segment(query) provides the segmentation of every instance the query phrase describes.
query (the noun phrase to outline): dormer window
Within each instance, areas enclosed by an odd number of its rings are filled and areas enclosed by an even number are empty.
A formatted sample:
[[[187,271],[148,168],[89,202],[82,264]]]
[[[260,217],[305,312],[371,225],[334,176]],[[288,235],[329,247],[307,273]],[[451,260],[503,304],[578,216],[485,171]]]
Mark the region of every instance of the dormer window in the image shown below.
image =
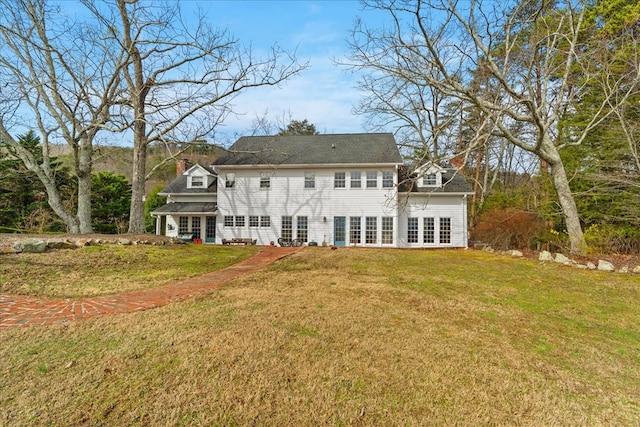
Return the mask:
[[[433,187],[437,186],[437,174],[433,173],[434,174],[428,174],[423,177],[423,186]]]
[[[235,173],[227,173],[225,177],[225,188],[234,188],[235,186]]]
[[[203,188],[204,186],[204,177],[202,176],[191,176],[190,179],[190,187],[193,188]]]

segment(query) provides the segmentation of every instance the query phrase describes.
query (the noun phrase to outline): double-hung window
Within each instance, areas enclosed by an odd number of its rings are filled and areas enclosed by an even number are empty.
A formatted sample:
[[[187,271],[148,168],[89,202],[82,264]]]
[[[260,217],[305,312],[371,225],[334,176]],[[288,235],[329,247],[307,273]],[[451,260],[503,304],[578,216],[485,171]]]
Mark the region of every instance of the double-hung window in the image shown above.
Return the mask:
[[[260,173],[260,188],[263,189],[269,189],[271,186],[271,173],[267,172],[264,172]]]
[[[204,177],[202,176],[192,176],[190,177],[191,185],[189,185],[193,188],[200,188],[204,187]]]
[[[393,217],[382,217],[382,244],[393,244]]]
[[[259,216],[257,216],[251,215],[253,216],[249,216],[249,227],[251,228],[255,228],[259,227]]]
[[[428,244],[435,244],[435,221],[433,217],[425,217],[423,227],[423,243]]]
[[[233,227],[234,225],[234,216],[230,215],[226,215],[225,217],[224,215],[224,227]]]
[[[439,244],[451,244],[451,218],[444,217],[439,219],[439,227],[440,225],[439,234],[439,239],[440,237]]]
[[[382,174],[382,187],[385,188],[392,188],[394,185],[394,175],[392,171],[384,171]]]
[[[408,218],[407,219],[407,239],[408,243],[418,243],[418,218],[412,217]]]
[[[350,187],[353,188],[361,188],[362,186],[361,176],[361,172],[359,171],[352,171],[350,174]]]
[[[377,172],[375,171],[367,171],[366,174],[366,187],[369,188],[377,188]]]
[[[245,225],[245,217],[243,216],[235,216],[235,227],[244,227]]]
[[[311,189],[315,188],[315,173],[313,172],[305,172],[305,176],[304,187],[306,189]]]
[[[235,186],[235,182],[236,178],[235,173],[227,173],[225,176],[225,188],[234,188]]]
[[[370,244],[377,244],[377,217],[366,217],[365,224],[365,243]]]
[[[361,217],[350,217],[350,227],[349,242],[352,244],[361,244]]]
[[[334,188],[346,188],[346,173],[344,172],[335,172],[334,179]]]
[[[292,240],[293,228],[293,220],[291,216],[283,216],[282,218],[281,229],[281,237],[286,240]]]
[[[437,175],[435,174],[428,174],[423,177],[423,186],[437,186]]]
[[[260,227],[262,228],[266,228],[271,227],[271,220],[270,216],[261,216],[260,219]]]
[[[303,242],[307,242],[308,238],[308,218],[305,216],[298,216],[297,219],[297,231],[296,235],[297,239],[302,241]]]

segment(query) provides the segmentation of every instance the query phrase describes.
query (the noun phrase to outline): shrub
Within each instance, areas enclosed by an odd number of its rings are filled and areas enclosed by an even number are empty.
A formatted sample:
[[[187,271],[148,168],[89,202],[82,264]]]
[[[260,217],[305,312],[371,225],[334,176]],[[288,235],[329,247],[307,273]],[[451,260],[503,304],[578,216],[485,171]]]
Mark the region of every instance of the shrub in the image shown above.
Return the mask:
[[[472,238],[481,241],[490,245],[494,248],[502,250],[511,249],[530,249],[534,243],[536,238],[545,228],[544,222],[538,218],[535,214],[514,208],[510,208],[502,209],[498,208],[484,213],[472,233]]]
[[[587,244],[593,250],[598,253],[636,254],[640,253],[640,230],[633,226],[628,226],[607,224],[591,225],[584,233]]]

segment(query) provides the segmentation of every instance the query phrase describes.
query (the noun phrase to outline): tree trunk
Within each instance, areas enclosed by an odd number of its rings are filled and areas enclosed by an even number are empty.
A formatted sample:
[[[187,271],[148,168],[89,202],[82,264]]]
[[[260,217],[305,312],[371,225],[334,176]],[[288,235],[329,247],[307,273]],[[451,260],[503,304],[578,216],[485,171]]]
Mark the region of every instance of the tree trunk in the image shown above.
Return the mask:
[[[91,213],[91,190],[92,182],[91,178],[92,162],[92,148],[91,141],[81,140],[78,155],[78,166],[76,171],[78,182],[78,195],[77,215],[79,226],[79,232],[84,234],[93,233]]]
[[[551,172],[553,179],[554,185],[565,219],[567,230],[570,242],[570,252],[576,254],[584,253],[586,249],[586,245],[579,218],[578,210],[572,193],[569,184],[564,166],[560,159],[556,162],[551,163]]]
[[[134,138],[133,168],[132,181],[132,188],[129,227],[128,233],[146,233],[144,217],[144,202],[145,186],[146,164],[146,144]]]

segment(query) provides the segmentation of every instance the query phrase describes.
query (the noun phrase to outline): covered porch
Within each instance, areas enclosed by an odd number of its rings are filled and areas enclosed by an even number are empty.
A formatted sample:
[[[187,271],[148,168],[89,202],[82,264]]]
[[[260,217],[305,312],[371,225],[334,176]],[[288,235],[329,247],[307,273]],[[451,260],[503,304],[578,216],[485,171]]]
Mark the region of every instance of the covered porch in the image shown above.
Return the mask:
[[[210,243],[215,243],[216,239],[216,227],[217,207],[216,203],[204,202],[173,202],[158,208],[151,212],[152,217],[156,219],[155,231],[157,235],[163,234],[169,237],[174,237],[183,238],[197,242]]]

